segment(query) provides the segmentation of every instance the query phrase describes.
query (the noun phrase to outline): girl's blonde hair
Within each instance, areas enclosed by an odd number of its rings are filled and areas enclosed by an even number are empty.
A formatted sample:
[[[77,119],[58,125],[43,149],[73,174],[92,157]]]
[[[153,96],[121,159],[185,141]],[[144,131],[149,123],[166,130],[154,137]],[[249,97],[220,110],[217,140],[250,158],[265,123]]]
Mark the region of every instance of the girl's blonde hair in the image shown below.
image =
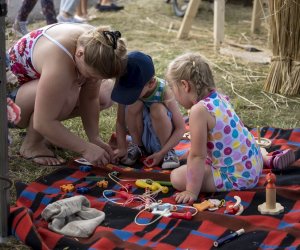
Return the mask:
[[[166,78],[168,82],[178,84],[181,80],[185,80],[193,84],[197,93],[198,98],[202,98],[205,89],[211,90],[215,88],[215,84],[213,78],[211,70],[207,62],[203,59],[199,53],[187,53],[178,57],[172,61],[169,65],[167,69]]]
[[[109,27],[103,26],[88,31],[82,34],[78,39],[79,45],[84,47],[84,59],[86,64],[92,68],[104,78],[113,78],[118,77],[122,75],[126,67],[127,61],[127,51],[125,41],[121,38],[121,33],[117,31],[111,31]]]

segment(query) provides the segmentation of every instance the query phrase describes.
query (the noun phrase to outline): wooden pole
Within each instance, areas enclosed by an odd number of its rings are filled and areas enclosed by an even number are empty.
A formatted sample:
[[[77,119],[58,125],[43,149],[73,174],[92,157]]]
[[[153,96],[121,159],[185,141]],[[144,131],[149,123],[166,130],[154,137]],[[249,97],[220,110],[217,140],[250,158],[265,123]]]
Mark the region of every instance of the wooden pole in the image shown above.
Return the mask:
[[[0,0],[0,178],[0,239],[0,243],[5,243],[7,239],[8,233],[8,214],[9,208],[8,201],[9,195],[7,187],[8,186],[4,179],[8,177],[8,137],[7,114],[6,89],[6,67],[5,44],[5,17],[7,13],[7,5],[5,0]]]
[[[263,16],[263,4],[261,0],[254,0],[253,5],[252,17],[251,26],[251,32],[253,33],[257,33],[261,27],[261,19]]]
[[[178,39],[183,39],[188,37],[188,34],[191,28],[193,20],[195,17],[197,13],[201,0],[191,0],[188,5],[188,7],[183,19],[182,23],[177,36]]]
[[[225,0],[214,0],[214,43],[215,47],[219,47],[223,41],[224,39],[224,30],[225,12]]]

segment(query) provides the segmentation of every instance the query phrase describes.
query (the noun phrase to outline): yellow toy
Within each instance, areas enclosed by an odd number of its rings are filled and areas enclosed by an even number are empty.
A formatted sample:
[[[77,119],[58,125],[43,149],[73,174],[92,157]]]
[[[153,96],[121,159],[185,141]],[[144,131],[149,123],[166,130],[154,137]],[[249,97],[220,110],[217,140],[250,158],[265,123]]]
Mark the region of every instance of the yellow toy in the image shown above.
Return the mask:
[[[153,181],[150,179],[138,179],[137,181],[136,179],[135,185],[141,188],[148,188],[152,191],[154,191],[161,190],[163,194],[164,193],[168,193],[169,190],[168,187],[164,186],[162,186],[157,182]]]

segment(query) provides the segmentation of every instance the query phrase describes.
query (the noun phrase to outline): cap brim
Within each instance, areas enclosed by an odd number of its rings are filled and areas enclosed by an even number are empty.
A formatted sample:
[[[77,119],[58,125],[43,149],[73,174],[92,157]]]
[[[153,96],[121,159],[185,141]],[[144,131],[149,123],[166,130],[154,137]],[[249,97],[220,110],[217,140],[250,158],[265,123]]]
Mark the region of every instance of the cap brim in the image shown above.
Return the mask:
[[[128,105],[132,104],[137,101],[142,91],[143,87],[144,86],[137,86],[137,84],[133,84],[134,88],[131,88],[125,87],[117,83],[116,83],[112,91],[111,95],[111,99],[116,102],[124,105]]]

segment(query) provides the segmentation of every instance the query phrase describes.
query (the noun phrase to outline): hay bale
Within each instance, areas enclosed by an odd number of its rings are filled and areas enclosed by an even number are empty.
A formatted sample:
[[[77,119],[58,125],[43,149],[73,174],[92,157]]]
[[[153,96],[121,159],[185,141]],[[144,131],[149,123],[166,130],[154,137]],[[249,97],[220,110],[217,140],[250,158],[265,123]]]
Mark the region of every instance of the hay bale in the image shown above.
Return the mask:
[[[270,31],[271,29],[273,48],[272,47],[273,55],[271,60],[270,71],[264,86],[264,90],[271,93],[277,93],[285,95],[295,95],[300,94],[300,18],[299,20],[300,12],[300,6],[298,1],[292,0],[269,0],[270,16]]]

